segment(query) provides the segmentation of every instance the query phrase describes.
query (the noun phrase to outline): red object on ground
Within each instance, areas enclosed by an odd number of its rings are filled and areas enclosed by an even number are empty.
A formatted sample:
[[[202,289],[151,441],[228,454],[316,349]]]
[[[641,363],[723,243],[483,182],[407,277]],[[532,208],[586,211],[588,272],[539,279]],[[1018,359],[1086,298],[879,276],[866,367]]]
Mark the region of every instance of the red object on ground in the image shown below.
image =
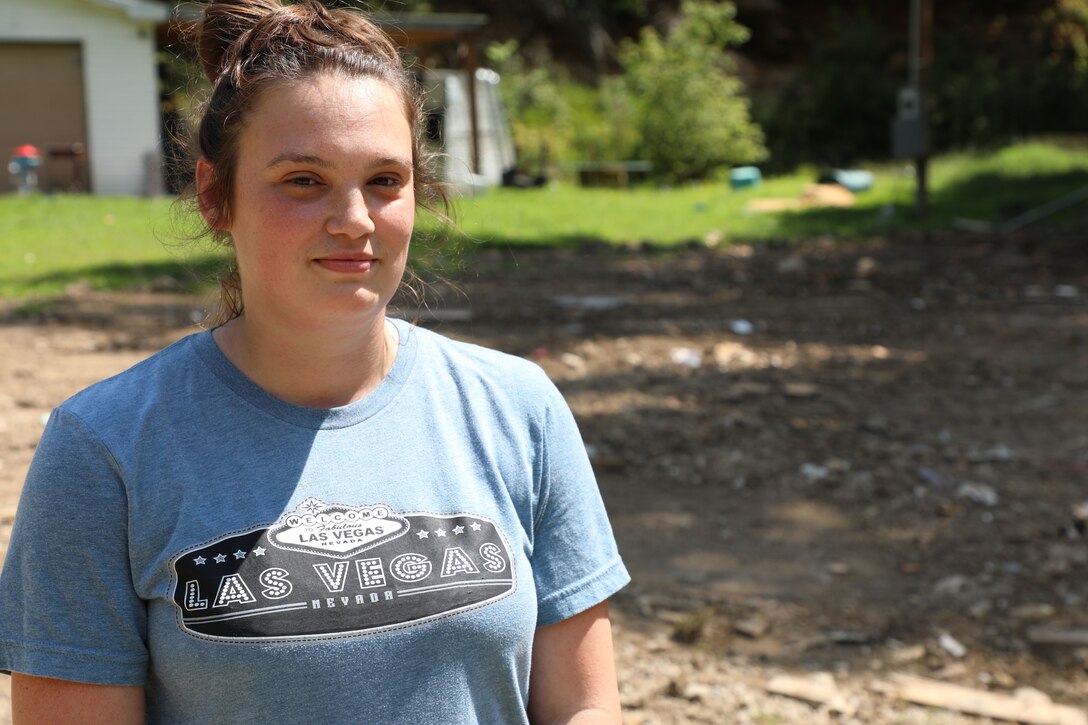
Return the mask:
[[[41,157],[41,150],[30,144],[24,144],[14,148],[12,151],[12,158],[26,158]]]

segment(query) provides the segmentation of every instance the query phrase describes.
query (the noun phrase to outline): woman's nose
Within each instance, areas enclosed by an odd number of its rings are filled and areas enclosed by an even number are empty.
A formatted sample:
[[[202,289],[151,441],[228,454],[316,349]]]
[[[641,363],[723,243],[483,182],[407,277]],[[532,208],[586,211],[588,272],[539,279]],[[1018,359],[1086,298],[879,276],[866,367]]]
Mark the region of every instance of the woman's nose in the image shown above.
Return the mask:
[[[354,188],[346,191],[338,197],[330,213],[326,223],[326,228],[330,235],[355,239],[366,236],[374,231],[375,226],[371,216],[364,189]]]

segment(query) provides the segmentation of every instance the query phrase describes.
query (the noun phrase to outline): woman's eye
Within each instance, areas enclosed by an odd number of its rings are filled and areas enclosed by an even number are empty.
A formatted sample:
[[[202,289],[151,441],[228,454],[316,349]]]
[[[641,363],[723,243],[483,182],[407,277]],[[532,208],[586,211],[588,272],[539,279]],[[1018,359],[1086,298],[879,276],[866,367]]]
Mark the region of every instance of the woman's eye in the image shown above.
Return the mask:
[[[310,177],[296,177],[288,179],[288,184],[303,187],[315,186],[318,182],[316,180]]]
[[[387,176],[380,176],[372,180],[371,183],[377,186],[389,188],[396,188],[402,185],[399,177]]]

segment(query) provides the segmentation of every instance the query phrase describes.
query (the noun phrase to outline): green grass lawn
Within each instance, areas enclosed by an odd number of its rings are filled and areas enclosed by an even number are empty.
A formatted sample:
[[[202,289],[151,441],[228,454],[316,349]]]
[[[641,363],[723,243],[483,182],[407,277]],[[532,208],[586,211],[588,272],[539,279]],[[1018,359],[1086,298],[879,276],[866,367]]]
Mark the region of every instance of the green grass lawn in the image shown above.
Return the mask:
[[[121,289],[135,287],[166,276],[187,289],[196,289],[207,272],[220,262],[221,255],[204,242],[187,242],[182,238],[194,228],[174,206],[172,200],[75,195],[35,196],[0,196],[0,298],[48,295],[61,292],[71,284],[89,284],[96,289]]]
[[[844,239],[864,239],[920,228],[945,229],[961,219],[997,223],[1088,185],[1088,152],[1039,143],[1011,146],[995,153],[946,155],[931,163],[931,214],[923,221],[913,215],[914,183],[905,164],[868,167],[877,175],[874,189],[857,195],[855,206],[755,214],[747,209],[753,199],[797,197],[816,177],[815,169],[803,169],[788,176],[766,179],[760,187],[734,191],[720,182],[672,188],[588,189],[566,184],[535,190],[496,189],[457,201],[459,229],[450,240],[450,248],[462,253],[485,245],[559,246],[590,241],[612,244],[649,243],[668,246],[714,236],[726,242],[805,239],[821,235]],[[0,299],[55,295],[75,283],[99,289],[124,289],[168,278],[186,289],[197,289],[223,258],[208,242],[188,242],[196,225],[171,199],[62,196],[0,197]],[[1045,221],[1048,225],[1084,222],[1087,202]],[[425,236],[437,226],[424,215],[418,225]]]
[[[823,208],[758,214],[747,209],[754,199],[798,197],[817,177],[816,169],[803,169],[789,176],[767,179],[758,187],[734,191],[725,184],[705,184],[667,189],[647,187],[625,190],[587,189],[566,185],[536,190],[499,189],[459,202],[461,228],[469,242],[546,245],[592,240],[615,244],[649,242],[666,246],[704,238],[714,230],[727,240],[754,242],[770,239],[799,239],[822,235],[857,239],[911,229],[949,229],[958,220],[998,223],[1088,184],[1088,151],[1071,151],[1047,144],[1023,144],[985,155],[957,154],[937,158],[931,163],[930,213],[924,221],[914,216],[915,188],[912,164],[869,166],[877,178],[872,190],[858,194],[852,208]],[[1051,224],[1084,218],[1084,206],[1048,220]]]

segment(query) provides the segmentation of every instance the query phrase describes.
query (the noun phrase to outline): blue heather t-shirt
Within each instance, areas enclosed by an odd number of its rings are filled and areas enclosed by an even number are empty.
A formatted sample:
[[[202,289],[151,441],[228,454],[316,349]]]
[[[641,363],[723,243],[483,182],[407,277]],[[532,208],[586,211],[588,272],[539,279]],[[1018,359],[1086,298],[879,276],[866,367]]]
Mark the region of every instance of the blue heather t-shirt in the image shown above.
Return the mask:
[[[445,338],[397,320],[401,345],[392,370],[376,391],[355,404],[326,410],[299,407],[277,399],[248,380],[221,354],[208,331],[187,337],[133,368],[78,394],[53,411],[27,478],[0,584],[0,669],[88,683],[145,686],[149,722],[525,723],[534,629],[560,621],[606,599],[628,581],[573,417],[556,389],[537,366],[525,360]]]

